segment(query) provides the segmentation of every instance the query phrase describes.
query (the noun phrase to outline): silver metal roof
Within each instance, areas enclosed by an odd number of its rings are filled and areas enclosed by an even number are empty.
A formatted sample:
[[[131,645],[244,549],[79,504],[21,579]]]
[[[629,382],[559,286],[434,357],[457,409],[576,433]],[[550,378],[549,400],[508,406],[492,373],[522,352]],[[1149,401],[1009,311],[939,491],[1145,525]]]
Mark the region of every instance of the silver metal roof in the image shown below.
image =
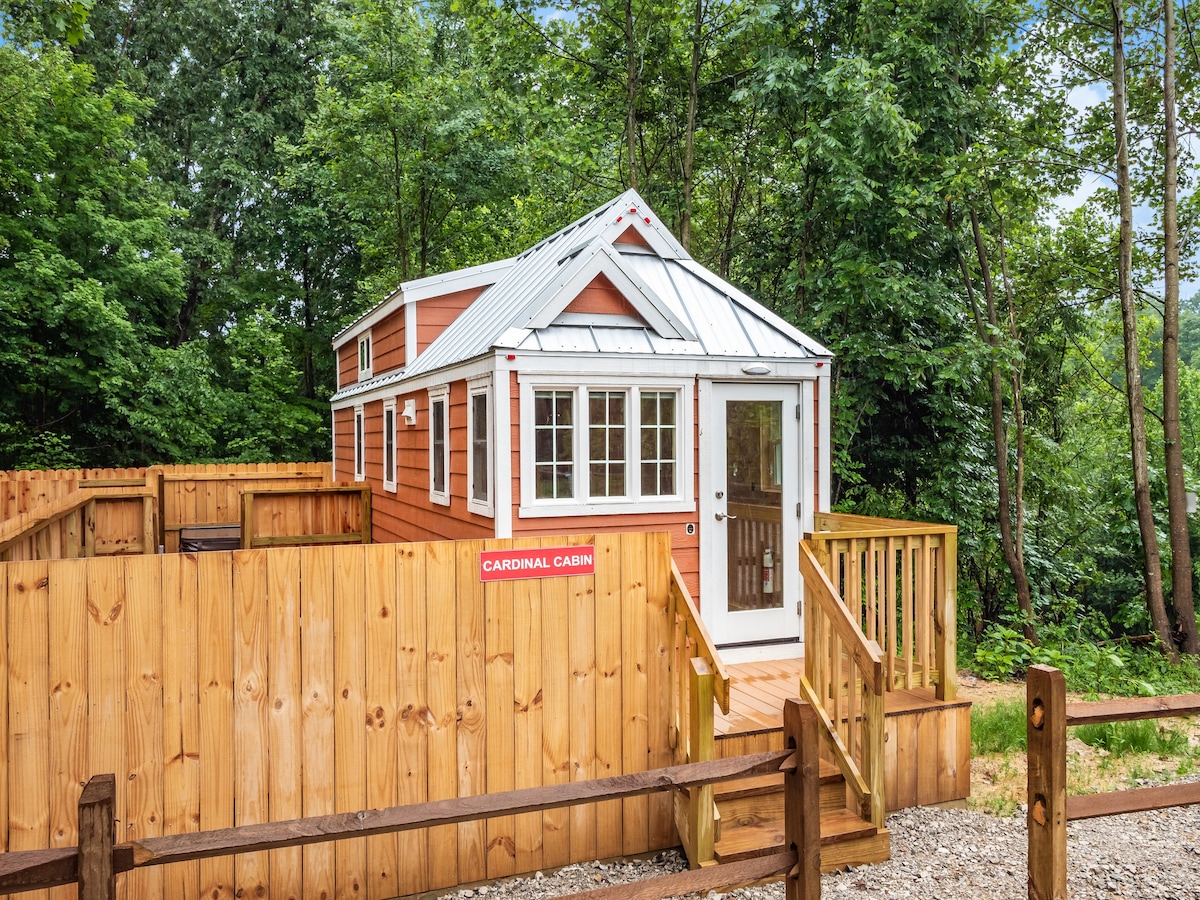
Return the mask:
[[[402,380],[449,367],[503,348],[527,351],[702,356],[791,360],[832,357],[827,349],[693,260],[634,191],[628,191],[525,251],[404,370],[341,389],[332,399],[337,400]],[[556,318],[577,294],[577,281],[598,270],[632,288],[627,298],[648,324],[636,325],[615,316],[612,328],[600,317],[588,324],[576,316]],[[651,248],[612,242],[632,225]]]

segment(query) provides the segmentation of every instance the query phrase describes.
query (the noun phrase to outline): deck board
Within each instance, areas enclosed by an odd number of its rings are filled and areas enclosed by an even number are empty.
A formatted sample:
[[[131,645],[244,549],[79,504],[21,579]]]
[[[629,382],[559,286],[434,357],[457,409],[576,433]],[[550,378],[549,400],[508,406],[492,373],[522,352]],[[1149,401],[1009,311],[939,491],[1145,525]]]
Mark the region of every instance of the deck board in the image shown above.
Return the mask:
[[[715,718],[715,730],[717,738],[782,728],[782,712],[785,699],[798,695],[798,677],[803,668],[803,658],[733,664],[727,666],[730,678],[730,713],[726,715],[717,710]],[[941,708],[969,706],[965,700],[944,703],[935,699],[933,688],[915,688],[890,691],[885,695],[885,715],[892,716]]]

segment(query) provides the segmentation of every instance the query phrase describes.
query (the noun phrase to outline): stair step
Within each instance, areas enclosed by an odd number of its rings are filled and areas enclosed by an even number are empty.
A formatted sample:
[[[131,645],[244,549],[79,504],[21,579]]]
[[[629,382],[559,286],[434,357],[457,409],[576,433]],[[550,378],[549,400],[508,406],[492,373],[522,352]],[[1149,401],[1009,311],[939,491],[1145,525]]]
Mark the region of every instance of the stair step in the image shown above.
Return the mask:
[[[758,857],[783,851],[785,843],[783,814],[781,808],[777,817],[749,817],[740,821],[734,821],[723,814],[721,837],[714,848],[717,861],[722,863]],[[874,837],[878,832],[875,826],[848,812],[827,812],[822,814],[820,826],[822,847]]]
[[[756,796],[773,793],[782,790],[784,774],[778,773],[714,784],[714,798],[717,802],[744,797]],[[819,766],[819,782],[822,787],[836,783],[844,783],[844,778],[835,765],[822,759]]]
[[[725,821],[735,823],[749,817],[758,818],[769,818],[783,815],[783,782],[779,780],[743,791],[714,794],[716,807]],[[819,807],[823,815],[827,812],[847,811],[847,794],[844,780],[839,777],[819,785]]]

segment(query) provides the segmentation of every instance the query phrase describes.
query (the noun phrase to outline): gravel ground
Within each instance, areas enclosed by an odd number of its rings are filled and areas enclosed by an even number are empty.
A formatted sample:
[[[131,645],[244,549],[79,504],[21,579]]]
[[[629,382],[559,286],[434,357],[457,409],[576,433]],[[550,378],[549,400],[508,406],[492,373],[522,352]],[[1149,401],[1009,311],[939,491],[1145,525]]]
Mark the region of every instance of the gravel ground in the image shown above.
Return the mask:
[[[824,875],[821,896],[831,898],[864,896],[876,900],[969,900],[1024,900],[1027,896],[1024,810],[1009,819],[968,811],[917,808],[896,813],[887,819],[892,836],[892,857],[885,863]],[[1200,900],[1200,805],[1076,822],[1068,825],[1069,895],[1075,900]],[[678,871],[686,865],[681,855],[670,850],[651,859],[572,865],[553,873],[454,892],[453,898],[551,898],[601,886],[637,880]],[[707,896],[732,900],[783,900],[783,887],[779,883]]]

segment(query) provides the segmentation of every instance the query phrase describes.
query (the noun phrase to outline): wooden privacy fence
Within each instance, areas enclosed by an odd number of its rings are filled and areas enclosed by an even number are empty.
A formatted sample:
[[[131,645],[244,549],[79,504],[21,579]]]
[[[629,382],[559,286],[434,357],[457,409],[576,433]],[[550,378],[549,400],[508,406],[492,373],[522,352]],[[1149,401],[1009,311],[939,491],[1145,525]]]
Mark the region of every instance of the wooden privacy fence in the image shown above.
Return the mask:
[[[672,624],[669,618],[671,561],[668,535],[637,533],[507,541],[335,546],[0,564],[0,710],[7,710],[7,744],[0,782],[0,850],[62,849],[76,845],[75,809],[83,785],[93,773],[116,773],[118,842],[550,785],[644,771],[678,762],[669,743]],[[254,852],[138,870],[126,876],[127,899],[270,897],[387,897],[675,845],[669,797],[657,794],[319,845]],[[595,575],[480,583],[479,554],[482,549],[595,544]],[[54,888],[54,898],[73,896],[70,888]]]
[[[243,490],[240,526],[242,549],[278,546],[357,542],[371,544],[371,487],[366,484],[329,484],[299,488],[274,488],[267,490]]]
[[[103,493],[151,490],[159,495],[159,543],[165,543],[168,553],[178,550],[178,534],[181,528],[196,525],[237,525],[241,514],[240,492],[282,486],[314,486],[331,482],[331,463],[264,463],[259,464],[172,465],[143,468],[24,471],[0,472],[0,522],[59,501],[82,489]]]
[[[352,838],[391,836],[406,831],[471,822],[499,815],[525,815],[587,803],[616,802],[653,793],[711,787],[713,782],[736,780],[784,772],[785,831],[789,849],[775,855],[573,894],[577,898],[657,898],[722,888],[784,876],[787,900],[816,900],[820,897],[819,764],[816,749],[816,716],[811,708],[789,699],[784,709],[785,750],[659,769],[622,776],[457,799],[299,819],[291,821],[156,838],[121,844],[115,842],[115,775],[94,776],[83,790],[78,805],[78,847],[51,851],[26,851],[0,856],[0,891],[25,891],[78,883],[80,900],[110,900],[116,896],[117,874],[138,869],[253,852],[276,851]]]
[[[1200,714],[1200,694],[1067,703],[1063,673],[1049,666],[1034,665],[1027,672],[1027,740],[1028,770],[1027,785],[1028,879],[1030,900],[1054,900],[1067,897],[1067,841],[1066,826],[1068,821],[1137,812],[1200,803],[1200,783],[1195,783],[1067,797],[1066,730],[1069,726]]]
[[[122,491],[118,493],[100,493],[90,490],[71,492],[58,500],[0,523],[0,561],[70,559],[120,554],[152,553],[157,551],[159,533],[158,503],[155,493],[144,491]]]

